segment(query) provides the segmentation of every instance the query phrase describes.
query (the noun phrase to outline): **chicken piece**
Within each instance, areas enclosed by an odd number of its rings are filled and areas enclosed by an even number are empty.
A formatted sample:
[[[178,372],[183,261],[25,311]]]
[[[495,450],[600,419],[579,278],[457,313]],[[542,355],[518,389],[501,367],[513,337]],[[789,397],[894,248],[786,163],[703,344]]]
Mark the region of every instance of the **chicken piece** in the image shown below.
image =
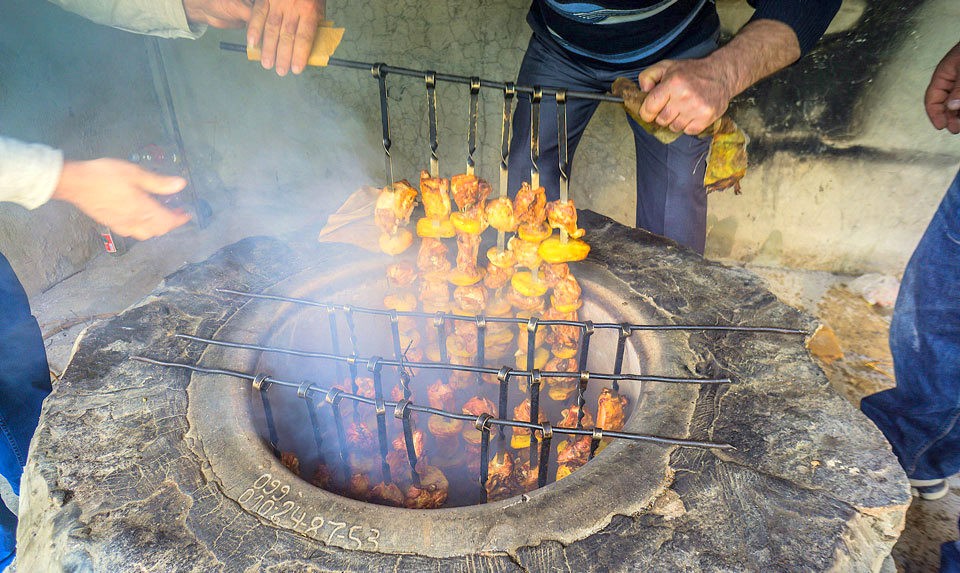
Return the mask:
[[[541,257],[538,253],[538,244],[528,241],[524,241],[517,237],[512,237],[508,242],[508,249],[512,251],[515,255],[516,260],[516,264],[531,269],[537,269],[542,261]]]
[[[582,306],[581,296],[582,290],[578,282],[572,275],[568,275],[557,282],[551,297],[552,306],[561,312],[568,312],[575,311]]]
[[[546,199],[544,187],[539,187],[535,189],[531,188],[530,185],[524,182],[514,198],[514,214],[519,224],[526,224],[532,227],[537,227],[543,224],[546,220]]]
[[[426,312],[431,312],[434,310],[428,310],[428,307],[438,310],[447,308],[450,296],[449,284],[445,281],[429,281],[425,280],[420,283],[419,298],[423,304],[423,307]]]
[[[486,253],[487,258],[490,264],[503,268],[511,268],[515,266],[516,262],[516,253],[508,248],[499,251],[495,246],[489,248]]]
[[[387,267],[387,280],[390,287],[395,288],[403,288],[411,285],[417,277],[416,271],[411,263],[406,261],[396,263],[392,264]]]
[[[403,312],[416,310],[417,300],[413,293],[406,290],[403,291],[387,294],[384,298],[383,303],[385,308]]]
[[[284,466],[293,473],[298,476],[300,475],[300,463],[298,458],[295,453],[291,452],[281,452],[281,461]]]
[[[451,264],[447,257],[449,250],[445,244],[437,239],[426,237],[422,239],[420,248],[418,253],[417,264],[418,269],[423,273],[439,272],[441,273],[450,270]]]
[[[578,385],[578,377],[573,376],[569,377],[552,377],[544,378],[548,387],[548,394],[551,399],[561,402],[566,401],[570,396],[576,392]],[[572,358],[559,358],[555,356],[548,361],[544,367],[545,371],[569,372],[574,373],[578,371],[578,366],[577,361]]]
[[[515,271],[514,267],[503,267],[495,265],[492,262],[487,265],[486,274],[483,282],[486,287],[492,290],[499,290],[509,282]]]
[[[518,329],[517,348],[525,353],[528,349],[529,335],[529,331],[526,324],[516,325]],[[547,336],[547,327],[540,326],[536,328],[534,340],[535,340],[535,348],[542,346]],[[529,318],[522,313],[517,317],[524,318]]]
[[[362,451],[369,450],[377,446],[377,439],[372,432],[364,422],[351,422],[345,430],[345,436],[347,441],[352,447]]]
[[[519,489],[518,493],[531,491],[537,489],[539,486],[538,482],[539,468],[537,464],[532,465],[528,459],[516,467],[515,478]]]
[[[430,406],[437,409],[448,411],[455,411],[455,397],[453,389],[449,385],[445,384],[439,379],[435,383],[428,387],[427,395]]]
[[[406,490],[403,506],[410,509],[435,509],[440,507],[447,501],[449,485],[445,476],[439,468],[432,466],[418,464],[417,470],[420,476],[420,486],[410,485]]]
[[[462,413],[477,416],[483,413],[495,415],[496,407],[490,400],[478,396],[474,396],[468,400],[461,408]],[[482,436],[481,430],[476,429],[475,424],[466,424],[462,433],[465,441],[470,444],[480,444]]]
[[[404,496],[396,484],[391,483],[380,482],[370,490],[369,497],[369,501],[373,503],[395,507],[402,507],[404,503]]]
[[[457,232],[457,243],[458,249],[456,257],[456,269],[460,275],[466,278],[476,277],[476,280],[465,284],[474,284],[482,278],[482,271],[477,266],[478,253],[481,240],[480,234],[472,234]],[[461,286],[466,286],[460,282],[454,282]]]
[[[567,263],[560,263],[554,264],[546,262],[542,262],[540,266],[540,276],[544,283],[546,283],[549,288],[554,288],[559,281],[570,275],[570,270]]]
[[[577,354],[582,330],[579,326],[559,325],[550,325],[546,340],[551,346],[551,352],[558,358],[573,358]],[[578,321],[578,311],[574,310],[570,312],[561,312],[552,307],[543,314],[543,320],[555,320]]]
[[[605,388],[601,391],[598,401],[598,406],[596,426],[604,430],[611,431],[617,431],[622,430],[625,424],[625,410],[628,403],[628,399],[609,388]]]
[[[523,449],[530,446],[530,430],[526,428],[513,427],[510,445],[515,449]],[[513,411],[513,420],[530,422],[531,414],[531,404],[529,398],[525,398]],[[538,409],[538,418],[540,424],[548,420],[542,407]]]
[[[400,181],[390,186],[384,187],[378,196],[375,206],[375,222],[384,234],[393,236],[397,234],[400,227],[408,223],[416,202],[416,191],[405,181]]]
[[[351,476],[347,488],[348,496],[354,499],[365,501],[368,498],[370,490],[370,481],[369,477],[361,473],[356,473]]]
[[[569,428],[573,428],[577,427],[577,420],[579,415],[580,409],[576,404],[573,404],[561,411],[562,419],[558,424],[558,427]],[[594,427],[594,420],[588,409],[584,408],[583,418],[581,422],[583,428],[590,429]]]
[[[486,217],[490,225],[499,231],[506,233],[511,233],[517,231],[518,222],[514,214],[514,209],[513,202],[507,197],[499,197],[490,201],[486,204],[485,211]]]
[[[488,464],[488,477],[485,485],[487,492],[488,501],[497,501],[511,497],[518,493],[519,486],[516,480],[515,465],[512,455],[508,452],[501,452],[491,458]]]
[[[543,297],[535,296],[525,296],[516,291],[511,284],[511,287],[507,289],[505,298],[519,311],[531,314],[538,314],[543,311],[545,304]]]
[[[481,180],[472,174],[459,174],[452,177],[450,181],[450,187],[455,203],[462,212],[478,204],[482,205],[491,188],[487,184],[481,185]]]
[[[588,436],[583,436],[576,439],[563,441],[559,443],[557,448],[558,452],[557,460],[558,468],[556,480],[559,480],[586,464],[589,459],[589,455],[591,444],[591,438]]]
[[[431,178],[429,173],[425,170],[420,173],[420,183],[421,199],[423,203],[425,212],[427,218],[436,219],[446,219],[451,214],[451,206],[449,194],[450,181],[444,178]]]
[[[469,314],[477,315],[482,314],[486,304],[486,290],[483,286],[477,285],[471,285],[467,286],[459,286],[454,290],[453,297],[459,308]],[[469,324],[458,321],[458,324]]]
[[[546,213],[550,228],[561,229],[566,231],[569,237],[578,238],[582,237],[585,233],[584,229],[577,229],[577,212],[573,201],[569,200],[565,201],[558,200],[547,203],[546,208]]]
[[[326,464],[320,463],[317,467],[313,475],[310,480],[311,484],[322,489],[329,490],[331,489],[333,478],[332,472]]]
[[[471,338],[466,338],[462,343],[465,347],[471,349],[469,355],[459,355],[451,353],[449,359],[451,364],[462,366],[474,365],[476,360],[477,339],[475,335]],[[476,381],[476,373],[458,369],[455,369],[450,372],[449,379],[449,383],[454,389],[458,390],[468,388]]]
[[[415,453],[418,459],[422,456],[424,451],[425,435],[423,431],[419,429],[414,429],[412,432]],[[391,445],[394,451],[402,453],[405,457],[407,453],[405,436],[402,432],[398,437],[394,439]]]

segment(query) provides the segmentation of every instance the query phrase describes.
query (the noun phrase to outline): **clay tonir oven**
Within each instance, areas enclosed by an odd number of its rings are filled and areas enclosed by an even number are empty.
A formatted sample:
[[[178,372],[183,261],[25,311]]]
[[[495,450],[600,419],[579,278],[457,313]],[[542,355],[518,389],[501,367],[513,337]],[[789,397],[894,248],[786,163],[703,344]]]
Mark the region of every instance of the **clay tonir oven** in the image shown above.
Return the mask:
[[[430,510],[413,510],[365,503],[318,488],[286,469],[269,445],[260,397],[248,381],[225,374],[193,372],[131,361],[133,354],[204,367],[322,379],[303,374],[306,362],[173,337],[177,333],[258,344],[288,343],[310,331],[307,319],[290,304],[267,305],[217,289],[313,298],[356,290],[354,272],[384,267],[379,258],[345,246],[294,245],[266,238],[245,240],[172,275],[147,300],[85,334],[60,385],[46,403],[22,489],[19,564],[26,571],[110,571],[143,568],[167,571],[487,570],[491,571],[686,570],[876,570],[896,540],[910,498],[903,474],[879,433],[833,390],[807,354],[802,336],[693,331],[634,333],[628,358],[633,368],[666,376],[732,379],[728,385],[642,383],[621,386],[634,407],[623,431],[734,445],[732,451],[616,440],[581,469],[557,482],[502,501]],[[592,319],[654,324],[772,325],[813,331],[816,322],[777,301],[749,273],[712,264],[643,232],[586,212],[581,219],[592,235],[592,261],[582,268]],[[311,433],[304,423],[295,390],[288,404],[270,402],[281,439],[306,460]],[[287,441],[299,426],[307,437],[301,442]]]

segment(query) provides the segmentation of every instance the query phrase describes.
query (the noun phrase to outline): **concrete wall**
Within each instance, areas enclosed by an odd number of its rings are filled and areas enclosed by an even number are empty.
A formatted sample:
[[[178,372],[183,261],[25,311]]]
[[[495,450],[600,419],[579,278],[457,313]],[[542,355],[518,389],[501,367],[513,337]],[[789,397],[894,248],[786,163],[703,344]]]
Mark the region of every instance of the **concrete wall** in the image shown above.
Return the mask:
[[[4,0],[0,13],[0,133],[26,141],[39,142],[63,149],[68,159],[87,159],[105,156],[126,157],[144,144],[163,140],[165,134],[144,38],[96,25],[46,3],[33,0]],[[31,212],[13,204],[0,204],[0,250],[9,258],[29,293],[35,293],[80,270],[89,258],[102,251],[97,227],[71,207],[60,202],[52,202]]]

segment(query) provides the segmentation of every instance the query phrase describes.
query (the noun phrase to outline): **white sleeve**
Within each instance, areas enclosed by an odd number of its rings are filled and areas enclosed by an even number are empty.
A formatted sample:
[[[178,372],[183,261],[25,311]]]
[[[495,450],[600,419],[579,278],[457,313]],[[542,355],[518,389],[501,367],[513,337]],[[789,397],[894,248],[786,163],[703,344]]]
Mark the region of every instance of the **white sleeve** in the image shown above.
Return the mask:
[[[188,22],[182,0],[49,0],[64,9],[77,14],[94,22],[131,32],[169,38],[182,38],[197,39],[206,31],[206,25],[192,25]]]
[[[0,201],[8,201],[17,203],[29,209],[33,209],[47,202],[51,197],[59,181],[63,166],[63,156],[61,151],[39,144],[29,144],[0,136]]]

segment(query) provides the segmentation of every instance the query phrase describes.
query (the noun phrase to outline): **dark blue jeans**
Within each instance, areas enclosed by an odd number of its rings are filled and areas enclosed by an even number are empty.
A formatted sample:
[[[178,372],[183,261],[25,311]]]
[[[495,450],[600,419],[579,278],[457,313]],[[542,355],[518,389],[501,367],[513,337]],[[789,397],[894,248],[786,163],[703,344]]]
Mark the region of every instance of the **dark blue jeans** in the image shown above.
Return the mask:
[[[702,254],[705,246],[707,199],[703,181],[709,141],[684,135],[669,145],[662,144],[626,116],[633,131],[636,151],[637,191],[636,226],[667,237]],[[591,67],[571,60],[560,47],[549,40],[534,35],[531,39],[518,75],[517,84],[598,92],[607,92],[617,77],[623,76],[634,80],[643,68],[622,69],[614,71]],[[541,107],[539,168],[541,181],[550,201],[559,198],[558,136],[555,100],[551,97],[543,100]],[[513,192],[519,188],[522,181],[530,181],[530,96],[520,93],[513,123],[510,157],[509,189]],[[598,105],[597,101],[574,99],[567,102],[568,158],[571,164],[582,134]],[[710,40],[684,52],[668,55],[668,59],[701,58],[717,48],[716,40]],[[571,194],[574,198],[590,189],[590,181],[575,181],[570,173],[572,181]],[[605,145],[616,146],[622,142],[608,141]]]
[[[26,294],[5,257],[0,253],[0,473],[10,484],[15,493],[19,495],[20,481],[30,441],[38,423],[42,401],[52,390],[44,345],[38,323],[31,314]],[[0,502],[0,572],[13,560],[17,519],[4,504]]]
[[[897,383],[896,387],[864,398],[861,403],[862,410],[886,436],[908,476],[913,479],[934,479],[945,478],[960,472],[960,335],[960,172],[946,194],[911,258],[904,273],[891,326],[890,341]],[[960,571],[960,554],[955,543],[945,544],[941,553],[944,570]]]

